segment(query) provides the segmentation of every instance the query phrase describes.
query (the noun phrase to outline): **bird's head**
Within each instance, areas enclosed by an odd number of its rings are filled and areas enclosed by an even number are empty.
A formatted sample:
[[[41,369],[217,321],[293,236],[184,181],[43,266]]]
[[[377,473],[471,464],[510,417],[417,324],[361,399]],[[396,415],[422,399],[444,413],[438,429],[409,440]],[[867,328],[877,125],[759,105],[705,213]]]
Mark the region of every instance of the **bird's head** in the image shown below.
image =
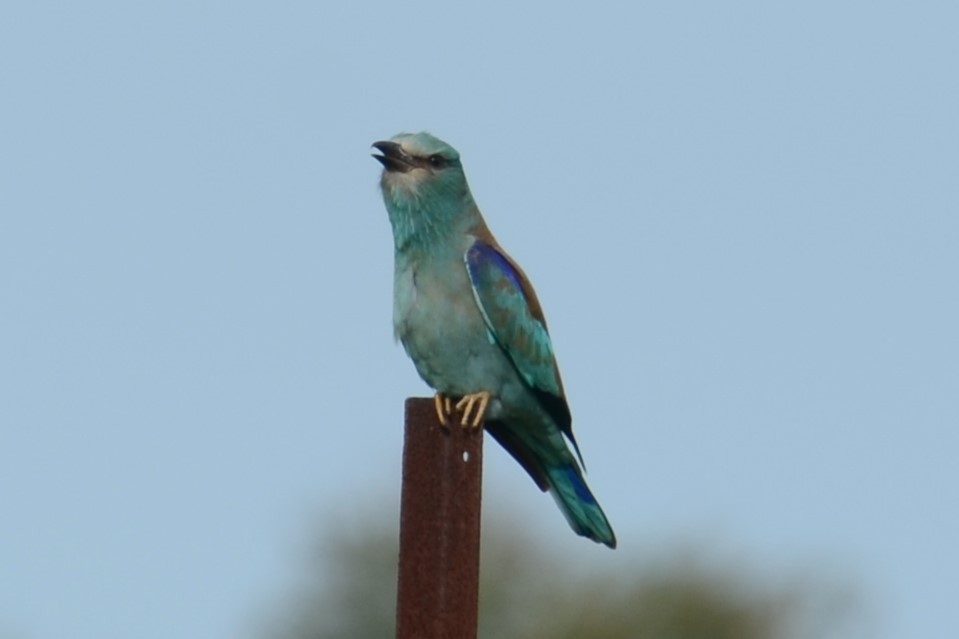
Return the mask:
[[[478,215],[467,182],[458,152],[447,143],[426,132],[398,134],[387,141],[377,141],[372,146],[379,152],[372,155],[384,166],[380,183],[387,210],[391,220],[398,245],[423,233],[442,235],[467,222],[473,215]]]
[[[384,167],[381,179],[381,185],[385,197],[397,204],[410,200],[428,203],[441,200],[461,202],[464,197],[470,195],[459,154],[452,146],[426,132],[398,134],[387,141],[376,142],[372,145],[379,153],[372,154]]]

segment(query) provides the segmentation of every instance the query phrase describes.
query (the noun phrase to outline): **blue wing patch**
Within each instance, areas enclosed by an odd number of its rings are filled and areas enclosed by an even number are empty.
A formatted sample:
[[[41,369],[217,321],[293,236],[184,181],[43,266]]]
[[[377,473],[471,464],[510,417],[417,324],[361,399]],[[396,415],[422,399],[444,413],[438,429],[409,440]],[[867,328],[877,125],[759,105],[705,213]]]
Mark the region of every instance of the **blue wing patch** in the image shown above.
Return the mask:
[[[524,295],[521,276],[505,256],[493,247],[477,240],[466,254],[466,264],[472,285],[474,296],[489,330],[499,345],[506,353],[526,383],[535,388],[557,395],[562,395],[549,335],[543,323],[533,315],[528,301]]]
[[[572,431],[571,415],[565,399],[549,335],[535,296],[519,269],[496,247],[477,239],[464,256],[475,299],[492,340],[502,349],[544,410],[554,419],[556,424],[572,443],[581,462],[582,458]]]

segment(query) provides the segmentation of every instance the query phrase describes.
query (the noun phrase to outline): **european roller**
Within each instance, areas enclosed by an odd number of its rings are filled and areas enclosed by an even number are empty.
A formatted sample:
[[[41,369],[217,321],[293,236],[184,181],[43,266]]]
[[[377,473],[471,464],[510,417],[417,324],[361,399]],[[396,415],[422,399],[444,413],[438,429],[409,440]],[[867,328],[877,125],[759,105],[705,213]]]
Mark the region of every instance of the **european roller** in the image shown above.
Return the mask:
[[[571,427],[571,416],[542,310],[532,286],[519,266],[504,252],[491,233],[470,192],[458,151],[426,132],[413,134],[404,133],[371,145],[381,153],[373,155],[383,166],[380,186],[394,235],[395,255],[393,323],[395,332],[422,378],[436,391],[435,403],[438,420],[446,428],[458,418],[459,427],[478,428],[481,424],[525,469],[542,491],[550,491],[575,533],[614,548],[617,542],[608,520],[584,480],[580,465],[567,444],[567,439],[582,461]]]

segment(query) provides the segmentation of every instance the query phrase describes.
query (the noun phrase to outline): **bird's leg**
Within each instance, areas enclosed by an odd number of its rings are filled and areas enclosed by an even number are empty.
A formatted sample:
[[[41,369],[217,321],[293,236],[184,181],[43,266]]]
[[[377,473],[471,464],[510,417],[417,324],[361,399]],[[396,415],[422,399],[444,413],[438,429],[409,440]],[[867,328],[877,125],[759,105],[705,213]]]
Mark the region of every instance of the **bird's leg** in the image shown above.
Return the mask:
[[[436,412],[440,425],[445,428],[448,428],[448,423],[447,416],[452,414],[452,410],[451,401],[449,397],[440,393],[436,393],[434,397],[434,403]]]
[[[461,410],[463,414],[460,425],[464,427],[470,426],[475,429],[479,427],[483,420],[491,395],[489,391],[481,391],[479,392],[470,394],[463,396],[455,406],[456,410]],[[475,406],[475,414],[471,424],[469,418],[474,409]]]

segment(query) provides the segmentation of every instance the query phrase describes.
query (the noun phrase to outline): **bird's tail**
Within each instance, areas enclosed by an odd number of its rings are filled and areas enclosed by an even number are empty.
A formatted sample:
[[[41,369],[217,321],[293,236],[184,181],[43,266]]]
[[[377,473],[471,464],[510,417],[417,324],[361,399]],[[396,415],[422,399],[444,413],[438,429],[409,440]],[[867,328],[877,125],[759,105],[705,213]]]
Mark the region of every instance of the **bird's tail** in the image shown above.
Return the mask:
[[[547,480],[550,492],[573,530],[578,534],[613,548],[617,547],[615,535],[604,513],[586,483],[578,466],[574,462],[546,469]]]

